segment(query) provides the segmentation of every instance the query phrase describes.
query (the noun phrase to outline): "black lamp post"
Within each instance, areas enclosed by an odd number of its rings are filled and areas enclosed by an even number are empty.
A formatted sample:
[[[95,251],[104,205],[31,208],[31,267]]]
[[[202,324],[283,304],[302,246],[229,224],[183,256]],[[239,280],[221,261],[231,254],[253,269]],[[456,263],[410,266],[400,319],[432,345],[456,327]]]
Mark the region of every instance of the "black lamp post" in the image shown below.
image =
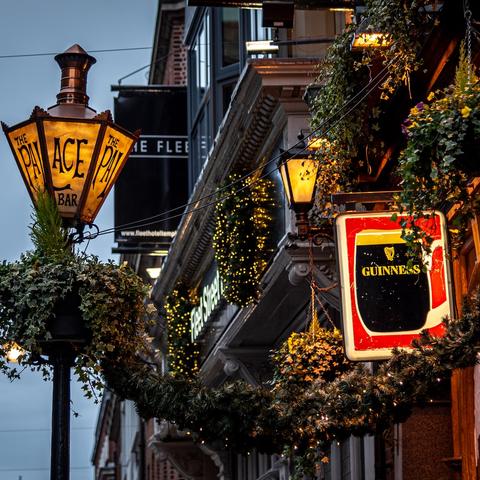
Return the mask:
[[[86,93],[87,71],[97,61],[79,46],[75,45],[55,57],[61,69],[61,89],[57,97],[57,104],[46,110],[36,107],[29,119],[11,128],[1,123],[28,191],[35,206],[39,192],[47,191],[55,201],[65,226],[76,229],[81,234],[85,225],[91,225],[124,165],[138,137],[113,123],[109,110],[99,114],[88,106],[88,97]],[[53,396],[52,409],[51,480],[69,480],[70,380],[70,369],[77,353],[90,339],[79,310],[80,298],[77,293],[73,293],[57,304],[50,323],[47,327],[51,335],[42,348],[53,368]]]

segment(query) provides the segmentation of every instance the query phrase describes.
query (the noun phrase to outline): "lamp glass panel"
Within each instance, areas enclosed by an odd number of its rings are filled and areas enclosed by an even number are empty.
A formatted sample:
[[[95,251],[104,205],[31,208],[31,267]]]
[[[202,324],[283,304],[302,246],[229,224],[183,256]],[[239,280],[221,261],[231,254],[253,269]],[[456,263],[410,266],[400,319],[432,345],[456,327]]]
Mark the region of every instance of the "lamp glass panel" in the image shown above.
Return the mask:
[[[289,205],[291,206],[292,202],[291,196],[290,185],[287,172],[287,166],[286,162],[283,162],[280,166],[280,170],[282,182],[283,184],[284,190],[286,194]]]
[[[93,158],[95,147],[101,124],[100,123],[63,121],[44,119],[45,140],[48,157],[48,163],[51,175],[53,191],[60,215],[66,218],[72,218],[76,216],[84,187]]]
[[[85,204],[80,216],[80,219],[88,223],[92,223],[96,215],[117,178],[126,161],[136,139],[126,135],[120,131],[109,125],[106,129],[101,146]]]
[[[318,167],[318,163],[316,160],[307,158],[292,158],[287,161],[286,164],[288,171],[288,177],[290,184],[292,199],[289,199],[291,204],[312,203],[313,199],[313,195],[315,188]]]
[[[367,32],[355,34],[354,39],[352,46],[354,48],[362,49],[363,48],[373,48],[388,47],[391,43],[389,36],[383,33]]]
[[[14,156],[21,171],[27,187],[34,201],[36,201],[38,191],[45,191],[45,177],[43,160],[40,146],[38,130],[36,122],[32,122],[12,130],[7,133]]]

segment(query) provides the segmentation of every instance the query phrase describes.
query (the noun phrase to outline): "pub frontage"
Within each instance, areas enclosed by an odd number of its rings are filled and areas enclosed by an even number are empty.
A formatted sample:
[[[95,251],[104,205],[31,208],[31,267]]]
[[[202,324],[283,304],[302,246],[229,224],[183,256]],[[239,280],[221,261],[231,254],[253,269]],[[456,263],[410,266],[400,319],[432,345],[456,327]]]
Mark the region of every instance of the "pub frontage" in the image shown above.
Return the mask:
[[[125,476],[117,465],[114,476],[97,478],[162,480],[167,478],[244,480],[309,478],[335,480],[477,479],[479,470],[480,398],[479,369],[475,365],[478,305],[463,306],[466,296],[475,294],[479,279],[480,232],[478,222],[478,141],[480,133],[480,86],[475,75],[480,64],[480,6],[474,2],[389,0],[344,1],[266,1],[253,4],[237,0],[192,0],[169,10],[161,6],[152,62],[154,73],[168,71],[166,23],[173,38],[180,17],[186,68],[186,145],[170,165],[168,187],[145,190],[156,206],[146,217],[166,212],[155,224],[165,237],[143,241],[117,237],[119,254],[147,278],[147,268],[157,268],[149,299],[160,311],[151,336],[159,369],[168,382],[124,401],[110,393],[101,412],[127,410],[139,427],[129,432],[124,454],[135,451],[143,467]],[[121,436],[123,422],[100,414],[99,427]],[[160,199],[179,185],[187,192],[169,205]],[[133,400],[139,411],[157,412],[156,419],[145,421],[135,415]],[[132,229],[147,228],[132,215]],[[97,442],[97,462],[103,447]]]

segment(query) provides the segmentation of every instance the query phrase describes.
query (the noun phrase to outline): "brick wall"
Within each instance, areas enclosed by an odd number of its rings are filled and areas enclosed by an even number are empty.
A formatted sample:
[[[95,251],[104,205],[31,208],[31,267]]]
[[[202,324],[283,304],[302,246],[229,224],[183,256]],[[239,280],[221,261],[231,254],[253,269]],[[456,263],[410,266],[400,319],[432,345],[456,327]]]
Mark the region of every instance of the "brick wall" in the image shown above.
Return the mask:
[[[176,469],[167,458],[161,459],[152,447],[147,447],[145,454],[145,471],[146,476],[145,480],[187,480]],[[149,419],[145,425],[145,434],[147,445],[149,440],[154,434],[154,419]]]
[[[187,79],[187,71],[186,50],[183,44],[184,21],[183,18],[177,18],[172,21],[171,33],[169,51],[169,57],[167,58],[164,76],[162,83],[166,85],[178,85],[182,86],[186,85]]]

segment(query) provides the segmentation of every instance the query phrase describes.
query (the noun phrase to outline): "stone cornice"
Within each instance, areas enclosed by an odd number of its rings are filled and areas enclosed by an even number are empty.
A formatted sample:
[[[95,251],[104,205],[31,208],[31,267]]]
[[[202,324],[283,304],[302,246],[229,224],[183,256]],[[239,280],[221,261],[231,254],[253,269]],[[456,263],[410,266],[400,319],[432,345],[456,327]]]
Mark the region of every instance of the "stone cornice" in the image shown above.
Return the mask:
[[[210,247],[213,222],[215,191],[223,182],[234,166],[247,165],[257,165],[260,157],[270,155],[286,124],[286,113],[291,110],[291,105],[307,114],[307,108],[302,99],[305,88],[313,79],[313,72],[318,59],[271,59],[249,60],[242,73],[232,96],[231,104],[219,128],[208,157],[190,198],[191,208],[202,207],[200,211],[184,215],[159,278],[152,291],[152,298],[159,304],[178,279],[182,278],[194,285],[199,282],[202,271],[211,261],[213,254]],[[282,106],[285,113],[281,115],[275,114]]]

